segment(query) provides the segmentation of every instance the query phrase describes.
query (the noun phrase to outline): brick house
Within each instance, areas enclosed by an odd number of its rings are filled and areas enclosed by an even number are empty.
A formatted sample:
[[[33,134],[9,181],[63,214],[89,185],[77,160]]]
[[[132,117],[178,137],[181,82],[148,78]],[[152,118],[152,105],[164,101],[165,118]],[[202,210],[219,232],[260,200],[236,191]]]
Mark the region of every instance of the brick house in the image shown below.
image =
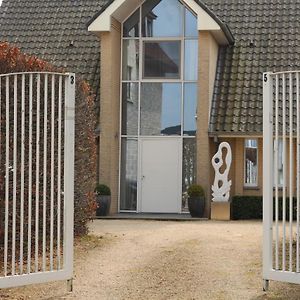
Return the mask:
[[[299,0],[275,1],[255,0],[251,1],[191,0],[118,0],[18,1],[4,0],[0,10],[0,39],[16,44],[25,52],[37,55],[57,65],[78,73],[90,82],[98,96],[99,110],[98,142],[99,148],[99,181],[108,184],[112,191],[112,203],[111,212],[178,213],[186,211],[186,189],[192,183],[202,184],[206,193],[206,216],[210,216],[211,204],[211,187],[214,175],[211,162],[220,142],[226,141],[232,146],[233,162],[230,173],[232,184],[231,195],[262,195],[262,73],[266,71],[279,71],[299,68],[300,62],[299,30],[300,4]]]

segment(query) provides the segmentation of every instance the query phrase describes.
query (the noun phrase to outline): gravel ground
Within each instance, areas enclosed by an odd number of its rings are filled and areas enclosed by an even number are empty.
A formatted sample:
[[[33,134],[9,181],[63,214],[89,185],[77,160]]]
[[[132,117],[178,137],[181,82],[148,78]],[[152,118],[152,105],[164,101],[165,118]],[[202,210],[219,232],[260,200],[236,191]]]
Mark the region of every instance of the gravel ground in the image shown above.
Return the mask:
[[[67,293],[65,283],[54,283],[0,291],[0,299],[130,299],[254,299],[258,300],[269,299],[300,299],[300,286],[272,282],[268,293],[262,293],[261,266],[261,250],[262,224],[258,222],[214,222],[210,221],[196,222],[172,222],[117,220],[97,220],[90,224],[91,236],[82,239],[77,241],[75,251],[75,268],[74,291],[71,295]]]

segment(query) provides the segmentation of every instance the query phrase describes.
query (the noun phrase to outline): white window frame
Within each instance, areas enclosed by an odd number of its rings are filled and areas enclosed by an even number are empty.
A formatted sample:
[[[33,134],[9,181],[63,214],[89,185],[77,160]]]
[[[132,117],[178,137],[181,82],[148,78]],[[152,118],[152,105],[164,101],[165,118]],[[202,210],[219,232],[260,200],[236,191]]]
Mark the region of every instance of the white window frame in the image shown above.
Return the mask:
[[[244,182],[244,187],[247,188],[257,188],[258,186],[259,161],[258,158],[259,158],[259,154],[258,152],[259,146],[258,139],[256,138],[245,138],[244,141],[243,145],[244,149],[243,169],[244,175],[243,174]],[[257,170],[256,181],[255,183],[247,183],[246,180],[246,148],[250,148],[251,147],[246,147],[246,141],[247,141],[250,140],[256,141],[257,145],[257,147],[256,148],[252,147],[255,149],[256,149]]]

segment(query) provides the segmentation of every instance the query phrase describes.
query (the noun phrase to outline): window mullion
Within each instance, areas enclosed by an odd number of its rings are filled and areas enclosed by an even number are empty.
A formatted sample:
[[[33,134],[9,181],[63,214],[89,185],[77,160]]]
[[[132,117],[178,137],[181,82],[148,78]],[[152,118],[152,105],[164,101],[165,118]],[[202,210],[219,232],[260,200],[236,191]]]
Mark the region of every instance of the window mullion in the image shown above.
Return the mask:
[[[181,85],[182,89],[181,98],[181,105],[182,103],[181,110],[181,136],[183,139],[184,133],[184,100],[185,102],[184,95],[185,91],[184,90],[185,86],[184,81],[184,71],[185,65],[184,61],[185,53],[185,47],[184,43],[185,35],[185,7],[183,4],[182,11],[183,19],[182,26],[181,45],[181,64],[180,62],[181,70],[181,79],[182,83]]]
[[[138,91],[138,137],[140,136],[141,118],[141,84],[143,69],[143,53],[142,34],[142,5],[140,8],[140,18],[139,37],[139,79],[138,86],[139,84]]]

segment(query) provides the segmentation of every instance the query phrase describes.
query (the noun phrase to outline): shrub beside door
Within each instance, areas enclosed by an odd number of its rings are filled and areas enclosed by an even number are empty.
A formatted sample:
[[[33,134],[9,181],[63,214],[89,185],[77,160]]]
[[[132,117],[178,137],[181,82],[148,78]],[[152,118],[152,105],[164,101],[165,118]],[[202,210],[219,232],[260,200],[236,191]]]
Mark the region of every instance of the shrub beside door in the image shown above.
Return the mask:
[[[188,205],[190,213],[192,217],[199,217],[197,218],[203,217],[204,213],[205,201],[205,194],[203,188],[198,185],[194,184],[189,187],[187,191],[188,195]]]
[[[103,184],[98,184],[95,189],[97,205],[96,216],[105,216],[109,215],[110,208],[111,202],[111,192],[109,187]]]

